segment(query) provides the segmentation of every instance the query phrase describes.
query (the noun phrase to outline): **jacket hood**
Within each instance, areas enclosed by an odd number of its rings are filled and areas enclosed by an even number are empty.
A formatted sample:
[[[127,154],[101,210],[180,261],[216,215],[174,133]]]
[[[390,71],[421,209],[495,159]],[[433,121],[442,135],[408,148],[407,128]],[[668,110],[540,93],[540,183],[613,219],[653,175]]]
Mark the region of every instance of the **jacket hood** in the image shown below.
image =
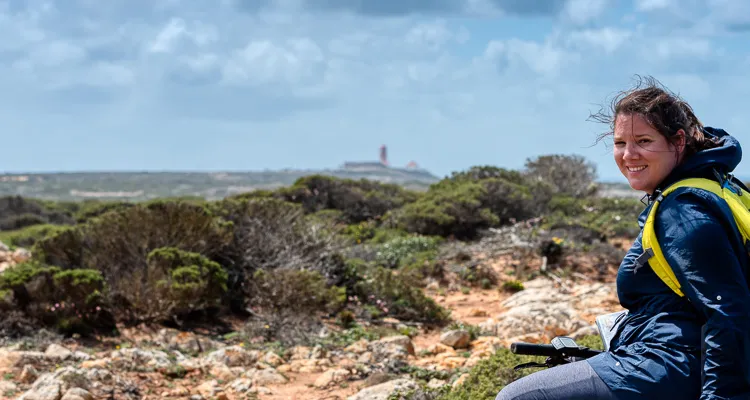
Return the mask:
[[[702,177],[714,179],[714,170],[722,174],[730,173],[735,169],[742,159],[742,150],[739,141],[722,129],[708,127],[704,127],[703,130],[705,136],[718,139],[720,146],[698,152],[686,159],[671,172],[659,186],[658,189],[662,189],[679,180],[691,177]]]

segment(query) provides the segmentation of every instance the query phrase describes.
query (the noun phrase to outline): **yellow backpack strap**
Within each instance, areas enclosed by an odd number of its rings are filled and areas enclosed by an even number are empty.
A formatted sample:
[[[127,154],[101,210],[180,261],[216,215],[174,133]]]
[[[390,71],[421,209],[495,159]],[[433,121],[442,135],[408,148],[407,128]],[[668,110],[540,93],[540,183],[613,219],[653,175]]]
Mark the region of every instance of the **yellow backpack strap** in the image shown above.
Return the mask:
[[[750,194],[733,184],[728,179],[723,186],[716,181],[700,178],[690,178],[675,183],[662,192],[655,201],[647,217],[643,230],[642,243],[644,254],[638,258],[635,272],[647,262],[661,280],[665,282],[680,297],[684,296],[679,282],[663,254],[656,237],[654,224],[659,204],[668,194],[681,187],[692,187],[706,190],[725,200],[729,206],[745,242],[750,238],[750,212],[746,204],[750,204]]]

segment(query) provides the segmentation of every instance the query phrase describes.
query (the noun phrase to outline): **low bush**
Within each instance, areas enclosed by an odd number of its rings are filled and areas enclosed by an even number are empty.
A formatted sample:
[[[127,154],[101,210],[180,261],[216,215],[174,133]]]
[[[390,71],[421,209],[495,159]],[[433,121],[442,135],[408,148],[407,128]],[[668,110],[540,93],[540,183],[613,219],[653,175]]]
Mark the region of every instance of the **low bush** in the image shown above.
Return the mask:
[[[456,272],[459,279],[470,286],[475,287],[480,287],[484,289],[488,289],[496,285],[498,281],[498,275],[492,268],[484,264],[477,262],[470,262],[468,263],[457,266]]]
[[[171,312],[182,310],[181,302],[174,299],[175,293],[190,286],[184,286],[208,270],[216,272],[220,268],[207,261],[217,257],[231,240],[231,226],[218,219],[203,206],[179,202],[152,202],[106,213],[88,223],[64,229],[37,242],[32,250],[35,257],[43,263],[65,270],[81,269],[97,271],[102,276],[107,288],[107,302],[120,322],[135,323],[160,320],[172,317]],[[149,255],[156,249],[167,249],[187,264],[176,266],[174,270],[164,270],[167,260],[164,252],[158,252],[149,259]],[[214,301],[215,285],[222,285],[211,280],[208,299],[192,299],[197,304]]]
[[[312,175],[298,179],[291,187],[279,189],[274,196],[284,200],[301,204],[306,213],[313,213],[323,210],[339,210],[344,221],[351,224],[381,217],[388,211],[402,206],[407,203],[414,201],[420,195],[395,184],[388,184],[366,179],[356,180],[338,178],[321,175]]]
[[[435,279],[441,281],[445,280],[446,264],[444,260],[436,259],[435,253],[431,251],[427,251],[414,254],[401,260],[399,271],[399,275],[405,281],[409,282],[415,286],[424,287],[426,279]]]
[[[255,337],[262,337],[266,342],[277,341],[285,345],[308,344],[317,334],[322,325],[320,321],[320,315],[333,315],[342,308],[346,301],[346,288],[327,285],[326,280],[321,274],[315,271],[282,269],[266,271],[258,269],[248,283],[254,296],[249,299],[249,307],[252,313],[252,318],[247,324],[245,329],[248,335]]]
[[[56,326],[60,331],[85,333],[98,329],[111,330],[114,326],[114,321],[105,304],[106,285],[100,271],[85,269],[62,270],[57,267],[50,267],[33,261],[14,266],[0,275],[0,291],[5,293],[6,302],[11,302],[14,309],[21,311],[33,320],[43,324]]]
[[[224,220],[231,223],[231,241],[224,248],[218,260],[227,268],[228,278],[229,299],[233,310],[240,311],[245,308],[244,299],[253,296],[252,291],[246,284],[258,270],[273,270],[282,268],[293,270],[307,269],[317,271],[327,279],[329,285],[338,285],[343,277],[344,263],[338,251],[343,245],[332,231],[305,218],[304,211],[300,205],[272,198],[227,199],[211,204],[212,211]]]
[[[455,174],[453,178],[447,178],[431,186],[426,194],[418,200],[392,212],[388,219],[391,224],[410,232],[447,237],[452,236],[458,239],[475,239],[482,230],[507,224],[533,217],[537,206],[528,187],[516,182],[518,178],[513,181],[503,178],[504,173],[490,174],[475,174],[469,173],[465,175]],[[472,179],[473,175],[488,176],[477,180]]]
[[[597,174],[596,166],[581,156],[575,155],[552,154],[544,155],[531,159],[526,159],[525,168],[523,174],[527,181],[540,181],[545,182],[553,188],[554,194],[569,196],[578,198],[594,196],[597,192],[598,188],[595,182]]]
[[[42,224],[71,224],[75,222],[72,216],[72,212],[62,207],[62,204],[56,207],[54,203],[33,199],[26,198],[19,196],[5,196],[0,198],[0,231],[18,230],[30,226]]]
[[[396,268],[401,265],[403,260],[418,253],[427,252],[435,252],[440,242],[439,238],[422,236],[410,236],[406,237],[397,237],[381,245],[377,253],[376,259],[378,263],[389,268]]]
[[[560,226],[571,226],[576,225],[580,227],[599,232],[604,237],[636,237],[640,229],[637,221],[638,217],[645,207],[638,199],[620,198],[597,198],[597,197],[577,199],[569,197],[554,197],[549,204],[549,211],[545,217],[545,228],[550,229]]]
[[[7,245],[16,247],[31,248],[38,241],[61,231],[68,227],[62,225],[44,224],[41,224],[29,226],[13,231],[0,232],[0,240]]]
[[[481,200],[486,197],[487,189],[479,183],[473,182],[443,182],[438,186],[432,186],[424,197],[417,201],[406,205],[390,215],[395,226],[406,231],[430,236],[455,237],[459,239],[470,239],[476,237],[479,231],[499,224],[500,220]]]
[[[227,290],[227,273],[219,264],[197,253],[184,251],[174,247],[163,247],[152,250],[147,256],[147,268],[144,274],[132,288],[140,296],[131,296],[123,299],[128,303],[125,309],[134,315],[127,319],[158,321],[180,318],[196,312],[217,310]]]
[[[422,322],[428,324],[442,324],[450,320],[450,311],[441,307],[430,298],[425,295],[418,285],[413,282],[403,279],[393,271],[383,267],[378,266],[363,268],[357,271],[358,280],[351,289],[351,293],[359,298],[362,304],[368,307],[372,317],[390,316],[401,320]]]

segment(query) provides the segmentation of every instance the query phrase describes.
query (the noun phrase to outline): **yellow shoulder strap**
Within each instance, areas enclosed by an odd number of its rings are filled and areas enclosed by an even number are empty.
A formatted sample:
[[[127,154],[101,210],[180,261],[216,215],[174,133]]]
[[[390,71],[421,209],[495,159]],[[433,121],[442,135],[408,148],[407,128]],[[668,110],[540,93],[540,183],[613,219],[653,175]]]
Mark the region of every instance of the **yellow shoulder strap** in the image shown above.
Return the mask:
[[[745,242],[750,238],[750,212],[748,208],[750,204],[750,193],[738,187],[735,188],[736,192],[726,185],[722,187],[719,183],[712,180],[700,178],[690,178],[675,183],[662,192],[660,196],[656,199],[648,215],[643,229],[642,244],[645,253],[650,256],[648,263],[660,279],[666,283],[680,297],[684,296],[681,286],[664,256],[657,240],[654,228],[654,222],[659,204],[668,194],[681,187],[692,187],[706,190],[725,200],[729,206]]]

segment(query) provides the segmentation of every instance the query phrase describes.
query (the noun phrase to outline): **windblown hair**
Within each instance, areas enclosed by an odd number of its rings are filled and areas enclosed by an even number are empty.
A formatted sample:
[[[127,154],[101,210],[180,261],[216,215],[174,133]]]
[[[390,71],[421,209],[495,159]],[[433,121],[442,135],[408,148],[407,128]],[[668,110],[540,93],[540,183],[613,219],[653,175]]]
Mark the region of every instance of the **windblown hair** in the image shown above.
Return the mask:
[[[637,82],[634,88],[619,93],[613,100],[608,110],[602,110],[595,114],[591,115],[590,119],[610,125],[610,130],[598,136],[597,142],[613,134],[617,117],[622,114],[629,115],[641,115],[649,124],[675,146],[681,139],[676,135],[680,129],[685,132],[685,148],[684,159],[702,150],[718,147],[719,143],[703,134],[703,124],[696,116],[691,106],[677,95],[671,92],[654,78],[637,76]]]

